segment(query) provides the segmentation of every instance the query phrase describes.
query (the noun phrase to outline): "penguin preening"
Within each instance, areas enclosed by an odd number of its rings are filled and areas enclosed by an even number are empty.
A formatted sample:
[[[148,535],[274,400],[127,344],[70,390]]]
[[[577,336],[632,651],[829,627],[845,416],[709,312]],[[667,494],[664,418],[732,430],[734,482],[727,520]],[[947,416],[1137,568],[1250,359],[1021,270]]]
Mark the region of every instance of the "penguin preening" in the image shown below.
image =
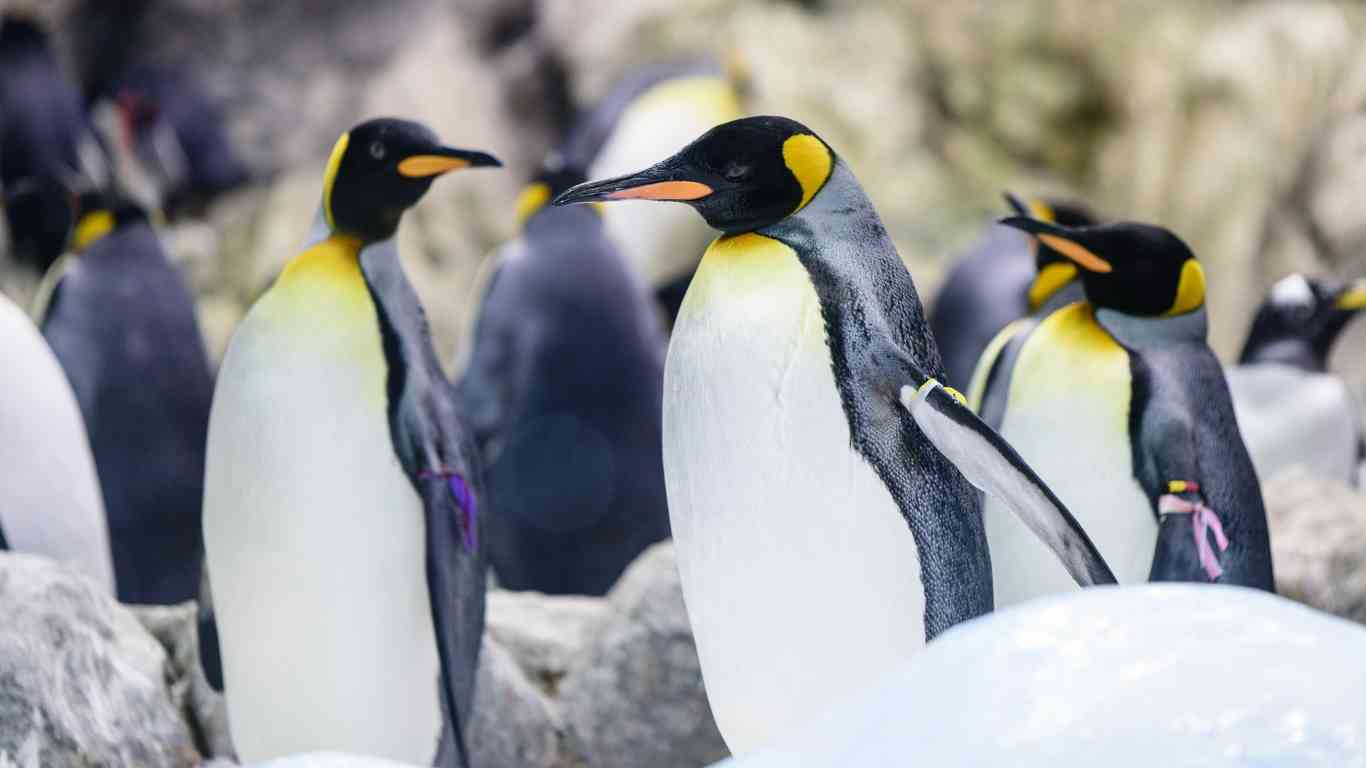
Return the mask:
[[[558,197],[556,204],[636,199],[686,202],[723,235],[708,248],[680,310],[665,367],[663,457],[670,513],[683,589],[712,711],[732,752],[742,753],[809,721],[832,699],[863,687],[952,625],[992,610],[991,568],[974,485],[1007,495],[1082,584],[1112,582],[1110,571],[1075,522],[1014,452],[937,381],[943,369],[909,274],[850,168],[811,130],[785,117],[752,117],[720,125],[664,161],[635,174],[578,186]]]
[[[695,59],[639,68],[623,79],[580,119],[563,146],[566,166],[586,168],[591,179],[615,176],[635,170],[675,151],[707,129],[744,115],[740,90],[726,69],[712,59]],[[686,210],[629,203],[608,208],[604,213],[608,234],[654,293],[669,321],[675,317],[700,256],[716,232]]]
[[[492,155],[442,146],[428,127],[386,117],[363,122],[340,137],[324,174],[321,210],[310,241],[251,310],[235,334],[220,369],[210,420],[205,495],[205,537],[233,742],[247,761],[326,748],[425,764],[468,765],[462,724],[467,723],[483,622],[485,583],[480,524],[482,485],[473,447],[459,416],[453,390],[438,365],[420,303],[400,266],[394,238],[402,214],[425,194],[435,177],[460,168],[499,165]]]
[[[1328,371],[1328,358],[1337,339],[1348,322],[1366,307],[1366,278],[1350,283],[1311,279],[1294,273],[1276,282],[1255,316],[1238,363],[1226,371],[1239,424],[1260,478],[1268,481],[1285,468],[1299,464],[1314,473],[1350,484],[1361,483],[1362,439],[1359,407],[1342,377]]]
[[[1066,260],[1024,234],[994,222],[976,244],[953,264],[928,313],[929,326],[940,346],[949,384],[966,389],[979,357],[1000,331],[1016,320],[1049,311],[1065,297],[1063,304],[1080,297],[1080,285],[1072,282],[1076,269]],[[1018,215],[1032,215],[1067,226],[1086,226],[1096,223],[1094,215],[1082,204],[1063,200],[1035,198],[1025,202],[1007,193],[1006,200]]]
[[[670,535],[660,447],[662,387],[665,339],[646,287],[606,235],[600,211],[592,207],[551,208],[544,203],[584,178],[582,172],[564,169],[542,173],[523,191],[519,213],[523,221],[521,235],[503,248],[478,313],[470,361],[458,388],[465,413],[483,454],[491,513],[485,530],[489,562],[502,587],[556,594],[604,594],[642,550]]]
[[[104,508],[94,461],[77,400],[55,356],[30,318],[4,296],[0,296],[0,349],[4,350],[5,364],[0,367],[0,548],[42,555],[64,562],[94,580],[112,597],[116,589]]]
[[[1020,347],[1008,366],[996,365],[987,388],[1005,392],[999,428],[1073,511],[1123,583],[1151,580],[1206,580],[1273,590],[1266,518],[1257,477],[1242,441],[1221,367],[1206,342],[1205,277],[1200,263],[1181,240],[1165,229],[1131,222],[1073,229],[1018,215],[1002,222],[1032,235],[1077,265],[1087,298],[1051,313],[1018,340]],[[996,501],[988,498],[985,509],[998,605],[1008,605],[1039,595],[1073,588],[1066,575]]]
[[[144,211],[134,204],[97,194],[85,194],[73,236],[72,255],[57,262],[44,282],[49,288],[45,306],[35,308],[44,335],[73,386],[87,428],[100,477],[121,603],[174,605],[197,597],[203,554],[201,519],[205,442],[213,381],[189,286],[177,268],[172,265]]]

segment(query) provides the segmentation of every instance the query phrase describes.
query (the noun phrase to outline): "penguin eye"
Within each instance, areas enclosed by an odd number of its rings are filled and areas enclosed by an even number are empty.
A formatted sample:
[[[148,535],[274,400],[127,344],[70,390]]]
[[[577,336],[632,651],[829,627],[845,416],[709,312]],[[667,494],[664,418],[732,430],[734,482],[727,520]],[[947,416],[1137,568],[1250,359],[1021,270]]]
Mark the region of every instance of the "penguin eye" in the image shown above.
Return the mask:
[[[385,146],[380,140],[375,140],[369,146],[369,152],[372,157],[377,160],[382,160],[385,156],[387,151]]]
[[[724,177],[730,181],[737,181],[742,179],[749,175],[750,171],[750,166],[736,163],[732,163],[727,165],[724,171]]]

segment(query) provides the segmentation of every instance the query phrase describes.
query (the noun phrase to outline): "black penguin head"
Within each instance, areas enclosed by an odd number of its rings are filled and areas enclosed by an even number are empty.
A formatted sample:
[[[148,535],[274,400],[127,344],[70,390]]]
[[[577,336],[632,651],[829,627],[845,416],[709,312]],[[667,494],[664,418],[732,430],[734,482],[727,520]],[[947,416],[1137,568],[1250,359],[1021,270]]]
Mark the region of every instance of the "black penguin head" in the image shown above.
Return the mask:
[[[1205,279],[1202,267],[1186,244],[1165,228],[1140,223],[1126,222],[1086,227],[1067,227],[1017,215],[1000,222],[1024,231],[1078,266],[1088,299],[1093,305],[1140,317],[1174,316],[1200,309],[1205,302]]]
[[[335,145],[328,163],[324,181],[323,206],[328,225],[334,231],[354,235],[366,241],[382,240],[394,235],[403,212],[418,202],[437,176],[465,167],[496,167],[502,165],[497,159],[485,153],[442,146],[432,130],[416,122],[389,118],[378,118],[361,123],[343,135]]]
[[[1036,238],[1031,238],[1036,266],[1037,275],[1028,290],[1028,299],[1031,312],[1036,311],[1058,291],[1078,278],[1078,270],[1075,264],[1057,251]],[[1031,217],[1047,223],[1058,224],[1067,227],[1087,227],[1099,223],[1089,209],[1080,203],[1055,199],[1032,198],[1027,202],[1008,191],[1003,194],[1006,201],[1016,215]]]
[[[641,172],[607,180],[582,184],[557,197],[554,205],[627,199],[642,199],[684,202],[696,209],[711,226],[729,234],[752,231],[775,223],[798,211],[816,194],[829,178],[836,162],[834,151],[806,127],[787,118],[763,116],[744,118],[715,127],[671,157]]]
[[[1247,340],[1240,356],[1240,363],[1281,362],[1316,371],[1326,370],[1328,357],[1336,340],[1347,323],[1366,307],[1366,278],[1350,283],[1313,279],[1297,273],[1284,277],[1273,286],[1255,316]]]
[[[150,222],[147,210],[130,198],[116,192],[88,188],[76,197],[74,226],[67,246],[72,252],[80,253],[105,236],[129,224]]]
[[[4,193],[4,207],[16,259],[44,271],[64,253],[76,216],[76,200],[70,185],[62,179],[50,176],[25,178],[13,184]]]

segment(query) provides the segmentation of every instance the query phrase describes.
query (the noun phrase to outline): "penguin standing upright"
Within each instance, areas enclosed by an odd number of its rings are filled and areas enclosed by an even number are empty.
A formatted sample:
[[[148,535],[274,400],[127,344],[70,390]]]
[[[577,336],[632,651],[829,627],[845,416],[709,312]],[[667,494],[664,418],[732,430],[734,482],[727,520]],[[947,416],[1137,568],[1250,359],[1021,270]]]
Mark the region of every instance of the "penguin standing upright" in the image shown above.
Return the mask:
[[[1335,342],[1348,322],[1366,307],[1366,279],[1344,284],[1292,274],[1277,282],[1257,312],[1237,364],[1226,371],[1239,424],[1260,478],[1268,481],[1284,469],[1298,464],[1319,475],[1347,483],[1360,483],[1359,468],[1363,455],[1359,407],[1342,378],[1328,371],[1328,359]]]
[[[205,495],[205,536],[233,741],[242,759],[253,760],[319,749],[346,751],[423,764],[468,765],[461,723],[467,723],[483,622],[485,584],[480,525],[481,481],[452,389],[437,363],[421,306],[399,263],[394,238],[401,216],[425,194],[435,177],[459,168],[498,165],[488,154],[444,147],[427,127],[383,117],[365,122],[342,135],[332,152],[324,174],[321,212],[309,246],[289,264],[236,330],[219,373],[210,420]]]
[[[580,120],[564,145],[565,165],[587,169],[589,177],[602,178],[626,173],[675,151],[707,129],[745,114],[739,89],[724,68],[710,58],[672,62],[641,68],[623,79]],[[604,213],[608,234],[655,295],[669,321],[675,317],[700,256],[716,232],[686,210],[628,203],[607,209]]]
[[[65,184],[75,177],[84,176],[87,181],[105,182],[105,161],[84,114],[77,89],[61,69],[44,28],[35,20],[12,14],[0,17],[0,185],[4,186],[6,215],[17,259],[41,273],[49,264],[43,263],[39,254],[52,252],[48,244],[54,236],[64,239],[70,223],[52,219],[67,203],[61,187],[53,185],[52,180]],[[18,199],[29,203],[27,208],[17,209],[11,206]],[[40,186],[25,189],[26,181]]]
[[[1000,430],[1068,504],[1123,583],[1151,580],[1215,581],[1273,590],[1266,518],[1257,477],[1241,438],[1221,366],[1206,343],[1205,278],[1201,265],[1183,242],[1165,229],[1131,222],[1072,229],[1025,216],[1002,221],[1032,235],[1079,266],[1086,298],[1047,315],[1023,339],[1011,367],[997,375],[1006,392]],[[987,500],[984,513],[991,547],[997,606],[1005,606],[1042,594],[1073,588],[1066,575],[994,499]]]
[[[489,561],[502,587],[556,594],[603,595],[641,551],[670,535],[660,448],[662,387],[665,341],[654,307],[643,284],[605,234],[601,213],[593,207],[542,208],[552,197],[584,179],[582,172],[566,169],[542,173],[522,194],[522,234],[505,248],[480,308],[471,359],[459,386],[464,411],[484,457],[491,511],[486,538]]]
[[[114,572],[110,554],[108,532],[96,469],[77,401],[59,363],[29,317],[6,298],[0,295],[0,349],[4,350],[5,363],[0,368],[0,548],[43,555],[66,563],[96,581],[109,595],[114,595]]]
[[[797,122],[781,117],[753,117],[722,124],[669,158],[637,174],[573,187],[557,203],[642,199],[686,202],[724,234],[708,248],[681,308],[665,366],[664,461],[671,520],[682,584],[712,711],[732,752],[748,752],[782,732],[805,725],[832,700],[872,683],[943,630],[991,610],[991,568],[976,495],[968,481],[997,495],[1004,492],[1083,584],[1112,581],[1111,574],[1075,522],[1014,452],[937,381],[943,369],[910,276],[853,173],[821,139]]]
[[[194,599],[198,595],[203,555],[201,520],[205,444],[213,381],[189,286],[168,258],[144,211],[133,203],[97,194],[84,194],[72,244],[72,256],[58,261],[44,281],[50,288],[45,307],[35,309],[44,334],[73,385],[89,433],[101,481],[121,602],[137,604],[172,604]]]
[[[967,387],[976,362],[993,338],[1012,321],[1047,311],[1044,305],[1055,303],[1059,292],[1075,291],[1079,298],[1080,285],[1065,291],[1061,275],[1072,265],[1017,231],[994,223],[979,241],[951,267],[928,313],[929,325],[942,350],[949,384],[960,387]],[[1093,215],[1082,205],[1069,201],[1035,198],[1026,203],[1007,193],[1007,201],[1018,215],[1032,215],[1068,226],[1083,226],[1095,223]]]

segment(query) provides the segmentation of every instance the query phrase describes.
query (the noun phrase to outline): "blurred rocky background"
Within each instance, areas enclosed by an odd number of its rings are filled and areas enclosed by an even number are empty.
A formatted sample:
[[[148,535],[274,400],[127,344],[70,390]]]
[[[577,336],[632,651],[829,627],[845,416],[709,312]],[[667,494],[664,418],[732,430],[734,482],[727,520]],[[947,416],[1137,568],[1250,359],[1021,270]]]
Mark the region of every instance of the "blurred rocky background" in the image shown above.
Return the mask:
[[[207,220],[177,225],[167,234],[193,276],[211,349],[217,357],[241,314],[304,237],[318,198],[322,165],[339,131],[366,116],[387,112],[422,119],[453,143],[492,150],[508,164],[506,171],[464,175],[441,183],[405,222],[402,251],[448,361],[453,360],[469,313],[468,286],[480,259],[512,231],[514,192],[577,105],[589,103],[634,65],[708,51],[749,75],[752,111],[786,113],[811,125],[851,163],[882,213],[923,293],[932,297],[947,261],[1001,211],[1001,189],[1077,195],[1108,216],[1156,220],[1183,235],[1210,266],[1213,346],[1226,358],[1236,353],[1255,303],[1274,280],[1291,269],[1350,277],[1366,272],[1366,9],[1356,4],[1305,0],[1184,2],[1039,0],[999,3],[982,0],[750,0],[637,0],[586,4],[551,0],[118,0],[7,0],[46,16],[60,31],[67,63],[87,81],[131,55],[193,70],[225,110],[231,132],[259,182],[210,208]],[[1360,393],[1366,381],[1366,326],[1345,337],[1336,358]]]

